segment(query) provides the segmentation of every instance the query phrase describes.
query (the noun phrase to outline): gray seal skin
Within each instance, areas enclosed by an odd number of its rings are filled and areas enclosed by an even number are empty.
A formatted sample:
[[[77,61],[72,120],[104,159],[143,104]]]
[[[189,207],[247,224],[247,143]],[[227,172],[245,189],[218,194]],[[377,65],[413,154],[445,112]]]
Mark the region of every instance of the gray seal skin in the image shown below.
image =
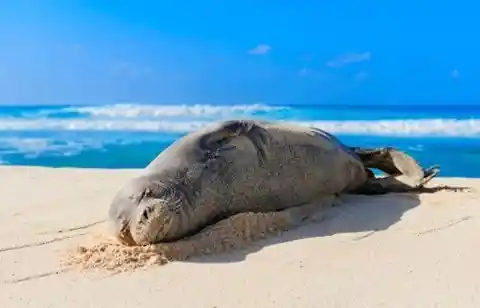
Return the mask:
[[[144,245],[178,240],[194,234],[204,228],[232,215],[245,212],[263,212],[286,211],[289,225],[299,225],[321,207],[331,207],[336,196],[342,193],[381,194],[396,191],[408,191],[422,186],[438,173],[438,168],[423,169],[409,156],[391,148],[367,149],[347,147],[332,135],[320,129],[277,122],[246,120],[231,120],[213,124],[179,139],[162,152],[146,167],[140,175],[127,183],[113,199],[109,212],[109,218],[115,235],[125,245]],[[369,168],[378,168],[390,175],[383,178],[375,178]]]

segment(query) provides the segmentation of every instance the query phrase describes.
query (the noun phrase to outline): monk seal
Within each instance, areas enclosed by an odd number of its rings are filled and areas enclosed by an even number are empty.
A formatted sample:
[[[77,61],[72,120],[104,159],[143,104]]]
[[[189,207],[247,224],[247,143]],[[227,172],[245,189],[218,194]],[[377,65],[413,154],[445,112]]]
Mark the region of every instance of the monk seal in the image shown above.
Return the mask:
[[[248,120],[228,120],[209,125],[176,141],[163,151],[136,177],[131,180],[114,196],[108,215],[115,235],[125,245],[141,245],[175,241],[194,234],[203,228],[229,216],[245,212],[261,212],[286,211],[289,225],[298,225],[321,207],[333,205],[335,197],[342,193],[379,194],[395,191],[406,191],[422,186],[438,173],[438,168],[422,169],[411,157],[392,148],[369,149],[349,147],[343,144],[333,135],[321,129],[279,122]],[[378,168],[385,171],[389,176],[377,179],[369,168]]]

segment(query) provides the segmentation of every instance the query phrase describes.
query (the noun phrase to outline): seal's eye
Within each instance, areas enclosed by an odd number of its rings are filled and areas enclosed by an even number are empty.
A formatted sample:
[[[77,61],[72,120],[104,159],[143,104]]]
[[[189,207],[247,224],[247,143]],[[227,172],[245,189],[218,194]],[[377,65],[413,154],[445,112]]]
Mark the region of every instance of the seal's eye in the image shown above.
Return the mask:
[[[217,144],[222,145],[228,142],[229,137],[224,137],[215,141],[217,142],[215,143],[219,143]]]

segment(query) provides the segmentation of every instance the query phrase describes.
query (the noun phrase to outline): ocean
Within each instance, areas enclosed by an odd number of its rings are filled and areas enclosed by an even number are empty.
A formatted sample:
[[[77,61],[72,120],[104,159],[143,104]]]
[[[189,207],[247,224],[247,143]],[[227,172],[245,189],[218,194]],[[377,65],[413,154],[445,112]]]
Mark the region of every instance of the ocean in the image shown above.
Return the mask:
[[[114,104],[110,105],[68,106],[0,106],[0,164],[58,167],[103,168],[143,168],[168,145],[185,134],[215,121],[236,118],[268,119],[293,122],[325,129],[333,133],[348,145],[372,147],[391,146],[404,150],[425,166],[437,164],[441,167],[441,176],[452,177],[480,177],[480,106],[338,106],[307,106],[303,105],[281,106],[260,104],[242,105],[169,105]]]

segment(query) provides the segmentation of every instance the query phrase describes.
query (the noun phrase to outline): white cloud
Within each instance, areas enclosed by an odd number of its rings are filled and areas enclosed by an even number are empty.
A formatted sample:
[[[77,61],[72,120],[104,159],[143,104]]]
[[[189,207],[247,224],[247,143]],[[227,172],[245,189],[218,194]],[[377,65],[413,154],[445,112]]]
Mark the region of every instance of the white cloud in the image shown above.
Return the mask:
[[[248,53],[254,55],[264,55],[266,54],[272,49],[270,45],[266,44],[260,44],[258,45],[252,49],[249,50]]]
[[[371,53],[369,52],[357,53],[358,52],[353,52],[351,53],[347,53],[340,56],[328,62],[327,65],[330,67],[336,68],[344,66],[349,64],[362,62],[367,61],[369,61],[371,57]]]
[[[354,78],[356,78],[354,79],[358,81],[362,81],[364,80],[368,77],[368,73],[364,71],[357,73]]]
[[[459,70],[458,69],[454,69],[453,71],[452,69],[451,76],[451,77],[455,79],[458,78],[459,78],[460,74]]]

